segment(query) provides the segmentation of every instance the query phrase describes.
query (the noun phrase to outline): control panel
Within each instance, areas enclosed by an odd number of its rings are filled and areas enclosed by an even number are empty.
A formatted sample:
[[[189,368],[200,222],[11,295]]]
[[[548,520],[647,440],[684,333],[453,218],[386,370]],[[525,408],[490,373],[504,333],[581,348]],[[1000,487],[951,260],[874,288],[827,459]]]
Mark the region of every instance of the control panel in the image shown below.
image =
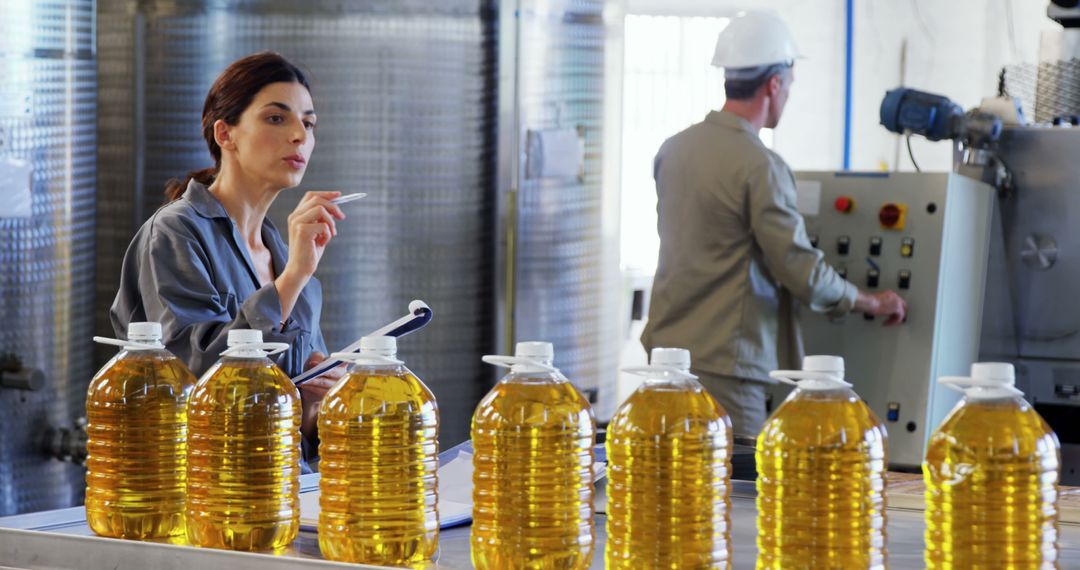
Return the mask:
[[[799,313],[806,354],[831,354],[844,356],[848,381],[884,422],[889,433],[889,460],[894,465],[913,467],[921,464],[927,437],[958,400],[957,393],[937,386],[938,376],[966,375],[978,352],[983,292],[995,192],[990,186],[958,175],[943,173],[869,173],[797,172],[799,206],[811,243],[824,252],[826,260],[852,283],[868,293],[893,289],[909,303],[906,323],[884,327],[884,319],[858,313],[832,319],[801,306]],[[774,409],[790,390],[779,385],[773,387]]]

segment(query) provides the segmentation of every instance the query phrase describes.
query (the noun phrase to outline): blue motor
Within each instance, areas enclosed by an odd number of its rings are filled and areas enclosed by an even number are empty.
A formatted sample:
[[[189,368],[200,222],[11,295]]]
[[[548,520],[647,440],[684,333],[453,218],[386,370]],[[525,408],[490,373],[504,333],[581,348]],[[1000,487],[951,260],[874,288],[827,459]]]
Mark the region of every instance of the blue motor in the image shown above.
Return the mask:
[[[902,134],[907,133],[919,134],[932,141],[951,139],[960,140],[969,146],[980,147],[987,147],[998,139],[1001,133],[1002,124],[1000,119],[992,115],[976,111],[965,113],[961,107],[945,97],[908,88],[898,88],[887,92],[880,109],[880,122],[889,131]]]
[[[961,132],[960,128],[964,118],[964,112],[962,108],[945,97],[907,88],[898,88],[887,92],[880,109],[880,122],[888,131],[899,133],[910,132],[922,135],[932,141],[956,138]]]

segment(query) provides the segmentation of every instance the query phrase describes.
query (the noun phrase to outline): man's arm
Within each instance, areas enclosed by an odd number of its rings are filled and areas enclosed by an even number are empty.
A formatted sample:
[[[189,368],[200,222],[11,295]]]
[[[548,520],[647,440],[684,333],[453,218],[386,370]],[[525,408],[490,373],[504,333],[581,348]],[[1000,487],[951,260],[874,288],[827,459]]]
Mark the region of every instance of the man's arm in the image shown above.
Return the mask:
[[[776,155],[770,155],[768,163],[753,170],[748,177],[748,199],[751,229],[770,271],[793,295],[815,311],[841,315],[854,310],[878,316],[888,316],[887,326],[901,322],[906,318],[906,303],[893,291],[870,293],[862,291],[842,277],[825,261],[823,253],[811,245],[805,230],[804,221],[796,206],[795,180],[789,168]]]

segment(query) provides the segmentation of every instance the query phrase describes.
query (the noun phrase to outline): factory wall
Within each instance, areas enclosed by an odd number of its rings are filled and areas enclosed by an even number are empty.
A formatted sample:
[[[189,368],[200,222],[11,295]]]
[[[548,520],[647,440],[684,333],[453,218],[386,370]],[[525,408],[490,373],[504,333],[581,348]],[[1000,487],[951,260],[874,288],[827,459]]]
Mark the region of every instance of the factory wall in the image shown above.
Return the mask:
[[[902,85],[946,95],[967,109],[977,105],[982,97],[997,94],[998,73],[1004,65],[1038,61],[1040,31],[1061,29],[1045,16],[1047,3],[1015,0],[956,0],[938,3],[925,0],[853,0],[853,27],[850,168],[854,170],[913,169],[899,138],[879,126],[879,107],[886,90]],[[844,162],[846,19],[846,2],[835,0],[724,0],[706,3],[698,0],[624,0],[628,13],[730,17],[745,9],[774,9],[789,24],[805,57],[795,67],[795,81],[784,117],[773,135],[773,147],[796,169],[842,169]],[[913,150],[922,170],[948,170],[951,166],[951,145],[918,140],[913,140]]]

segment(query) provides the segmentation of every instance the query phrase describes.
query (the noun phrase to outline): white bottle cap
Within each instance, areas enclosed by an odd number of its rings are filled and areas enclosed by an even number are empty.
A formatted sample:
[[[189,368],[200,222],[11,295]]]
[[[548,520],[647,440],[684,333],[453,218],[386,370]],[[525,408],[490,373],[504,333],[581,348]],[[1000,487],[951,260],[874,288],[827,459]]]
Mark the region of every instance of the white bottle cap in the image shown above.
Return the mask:
[[[779,370],[770,372],[770,377],[805,390],[834,390],[838,388],[850,388],[851,384],[844,380],[844,361],[842,357],[827,355],[811,355],[803,358],[803,370]]]
[[[680,348],[653,348],[651,352],[651,365],[658,366],[668,366],[676,368],[680,370],[688,370],[691,365],[691,356],[688,350]]]
[[[811,355],[804,357],[802,369],[808,372],[816,372],[837,374],[842,380],[845,372],[844,361],[842,357],[829,355]]]
[[[544,361],[549,361],[553,360],[553,347],[552,343],[547,342],[529,341],[516,343],[515,350],[515,357],[533,358]]]
[[[391,336],[366,336],[361,338],[360,345],[360,350],[361,354],[374,354],[382,356],[393,357],[396,355],[397,347],[396,338]]]
[[[156,322],[130,322],[127,331],[127,340],[139,342],[160,342],[162,338],[162,327],[160,323]]]
[[[1015,385],[1015,371],[1013,365],[1009,363],[989,362],[981,362],[972,364],[971,369],[971,376],[973,379],[998,383],[1005,386],[1011,386]]]
[[[254,329],[233,329],[229,331],[227,343],[229,347],[239,346],[241,345],[262,343],[262,331]]]

